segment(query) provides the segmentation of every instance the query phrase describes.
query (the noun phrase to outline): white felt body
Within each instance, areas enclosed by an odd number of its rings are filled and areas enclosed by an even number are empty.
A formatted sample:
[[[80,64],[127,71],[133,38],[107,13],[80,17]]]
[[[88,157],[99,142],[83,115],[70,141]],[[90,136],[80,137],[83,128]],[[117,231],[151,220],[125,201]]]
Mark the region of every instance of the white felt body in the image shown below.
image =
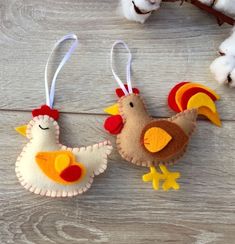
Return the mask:
[[[27,189],[34,193],[54,197],[59,197],[74,196],[84,192],[90,188],[94,176],[104,172],[107,166],[107,156],[111,153],[112,147],[108,141],[91,146],[78,148],[68,148],[58,143],[59,131],[59,127],[55,121],[47,116],[41,116],[41,118],[36,117],[28,124],[27,135],[30,139],[30,141],[24,148],[17,160],[16,165],[16,173],[22,185]],[[80,182],[73,184],[66,185],[60,184],[50,179],[39,167],[35,160],[35,155],[39,152],[58,151],[60,150],[67,150],[72,152],[76,158],[76,162],[82,163],[86,168],[86,174]],[[46,136],[47,131],[39,131],[38,127],[38,123],[42,124],[42,123],[47,118],[51,132]],[[31,137],[30,131],[32,131],[34,135]],[[55,131],[56,136],[52,136]],[[39,134],[44,132],[44,135]]]

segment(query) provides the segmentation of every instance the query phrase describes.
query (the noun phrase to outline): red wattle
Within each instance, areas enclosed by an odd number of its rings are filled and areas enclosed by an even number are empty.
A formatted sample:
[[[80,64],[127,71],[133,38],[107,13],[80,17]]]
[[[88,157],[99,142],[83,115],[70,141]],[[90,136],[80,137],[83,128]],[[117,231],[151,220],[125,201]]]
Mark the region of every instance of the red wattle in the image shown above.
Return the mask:
[[[104,127],[109,133],[114,134],[115,134],[115,135],[120,133],[124,125],[122,117],[119,115],[114,115],[116,116],[111,116],[106,119],[104,123]]]

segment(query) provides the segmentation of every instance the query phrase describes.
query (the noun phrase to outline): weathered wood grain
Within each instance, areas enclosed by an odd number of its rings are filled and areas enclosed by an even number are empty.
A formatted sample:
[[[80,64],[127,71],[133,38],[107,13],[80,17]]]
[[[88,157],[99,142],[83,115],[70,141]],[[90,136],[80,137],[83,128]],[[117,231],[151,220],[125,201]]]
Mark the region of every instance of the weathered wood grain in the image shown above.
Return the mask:
[[[102,114],[102,108],[116,99],[113,92],[116,85],[111,73],[109,59],[110,47],[115,40],[121,38],[128,43],[133,53],[133,81],[135,86],[139,87],[146,99],[150,112],[156,116],[168,116],[170,113],[166,105],[166,96],[171,87],[176,83],[183,80],[198,81],[213,88],[222,95],[222,100],[218,105],[222,118],[229,120],[235,117],[234,103],[229,103],[234,97],[234,92],[218,85],[214,80],[209,70],[209,65],[217,55],[217,48],[229,33],[230,27],[226,26],[219,27],[213,17],[186,3],[181,8],[178,3],[172,3],[164,4],[161,10],[153,15],[145,25],[129,22],[124,19],[116,13],[117,1],[97,1],[93,0],[67,1],[45,1],[36,2],[32,0],[24,1],[1,1],[1,30],[0,43],[1,61],[0,65],[1,75],[1,90],[3,94],[0,98],[0,109],[29,110],[44,102],[44,86],[43,82],[45,62],[55,41],[68,32],[73,32],[78,35],[81,44],[59,76],[57,88],[57,105],[63,111],[78,113],[90,113]],[[124,80],[124,60],[118,59],[122,65],[119,71]],[[67,49],[64,47],[60,49],[61,54]],[[57,54],[56,64],[61,56]],[[93,99],[87,99],[88,95]],[[52,62],[51,68],[55,67]]]
[[[90,243],[124,243],[147,244],[151,243],[208,244],[234,243],[235,233],[235,158],[234,153],[235,127],[235,97],[234,90],[219,86],[213,79],[208,67],[217,54],[217,47],[229,33],[230,26],[218,27],[214,18],[187,4],[183,5],[164,3],[160,11],[154,14],[145,25],[129,22],[116,13],[117,0],[50,0],[0,0],[0,91],[0,180],[0,243]],[[56,93],[56,107],[63,111],[61,118],[61,141],[69,146],[87,145],[110,138],[115,146],[115,140],[102,130],[102,123],[105,118],[102,109],[115,101],[114,90],[116,86],[110,70],[109,57],[110,47],[114,40],[121,38],[128,43],[133,53],[133,77],[134,85],[140,88],[150,112],[154,116],[163,117],[172,114],[166,107],[166,97],[170,88],[179,81],[187,79],[200,82],[214,88],[223,98],[218,104],[219,111],[224,122],[221,130],[205,121],[198,121],[198,129],[191,141],[187,154],[173,169],[181,172],[181,190],[177,192],[153,192],[150,184],[142,183],[141,177],[148,169],[131,165],[121,159],[116,150],[113,151],[107,171],[103,175],[96,177],[91,189],[86,194],[70,199],[57,199],[43,198],[28,192],[20,186],[14,172],[15,161],[26,140],[14,132],[13,127],[29,121],[31,117],[29,111],[45,102],[44,87],[44,67],[49,53],[55,41],[68,32],[75,32],[80,40],[80,45],[59,75]],[[125,53],[121,50],[115,59],[121,64],[117,69],[124,80]],[[56,54],[50,68],[52,73],[68,46],[64,46]]]
[[[3,112],[0,116],[1,126],[1,131],[0,150],[1,159],[0,170],[1,183],[0,188],[0,201],[1,205],[0,224],[1,242],[6,243],[63,243],[67,242],[72,243],[165,243],[171,242],[176,243],[233,243],[235,222],[235,198],[234,194],[235,178],[234,151],[235,134],[233,128],[234,122],[225,122],[223,128],[219,130],[206,122],[199,122],[197,131],[192,139],[188,152],[185,156],[172,170],[179,170],[183,176],[180,180],[181,188],[180,192],[154,192],[149,184],[142,183],[141,175],[147,172],[146,168],[136,167],[123,161],[114,150],[107,170],[101,177],[96,177],[93,186],[86,194],[70,199],[54,199],[37,196],[23,189],[18,182],[14,173],[14,168],[16,157],[20,152],[26,139],[17,134],[13,129],[15,125],[24,123],[30,119],[30,113]],[[107,135],[102,131],[102,122],[105,116],[62,114],[60,122],[62,130],[61,135],[62,142],[69,146],[88,145],[104,139]],[[109,138],[114,142],[113,138]]]

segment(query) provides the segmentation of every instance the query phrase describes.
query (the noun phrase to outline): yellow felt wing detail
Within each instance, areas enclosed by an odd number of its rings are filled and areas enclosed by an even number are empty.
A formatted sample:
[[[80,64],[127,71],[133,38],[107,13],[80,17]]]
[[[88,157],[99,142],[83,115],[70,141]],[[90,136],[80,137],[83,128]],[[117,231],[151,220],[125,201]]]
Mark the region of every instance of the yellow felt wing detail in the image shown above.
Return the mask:
[[[59,173],[60,173],[70,165],[70,157],[66,154],[61,153],[61,155],[60,153],[57,157],[56,155],[54,166],[55,166],[55,170]]]
[[[158,152],[165,148],[172,139],[172,136],[167,133],[166,131],[159,127],[152,127],[148,129],[147,129],[144,135],[144,141],[143,143],[145,147],[149,152],[154,153]]]

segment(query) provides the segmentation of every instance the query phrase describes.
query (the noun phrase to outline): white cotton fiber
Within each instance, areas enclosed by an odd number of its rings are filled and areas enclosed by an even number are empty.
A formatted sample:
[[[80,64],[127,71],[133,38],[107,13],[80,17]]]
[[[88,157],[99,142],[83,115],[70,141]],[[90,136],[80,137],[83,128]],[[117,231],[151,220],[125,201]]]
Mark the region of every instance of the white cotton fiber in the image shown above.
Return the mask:
[[[211,72],[214,74],[216,80],[221,84],[225,83],[226,84],[228,83],[231,87],[235,87],[235,26],[232,30],[232,34],[223,42],[221,44],[219,48],[220,52],[223,56],[222,56],[218,58],[213,61],[210,67]]]
[[[234,68],[231,73],[230,75],[230,79],[231,79],[229,84],[230,84],[231,87],[235,87],[235,68]]]
[[[235,0],[217,0],[214,6],[215,9],[226,14],[230,16],[235,16]]]
[[[219,48],[220,52],[226,54],[235,56],[235,28],[233,28],[233,31],[229,38],[228,38],[223,42],[222,43]]]
[[[219,57],[213,61],[210,67],[211,72],[214,74],[215,78],[220,84],[227,83],[229,82],[228,77],[231,76],[231,72],[235,69],[235,57],[228,55],[223,56]]]
[[[150,16],[152,11],[159,9],[160,5],[160,4],[162,0],[121,0],[121,9],[123,16],[129,20],[134,21],[136,21],[142,23],[144,23],[149,16]],[[136,10],[136,8],[143,13],[143,14],[138,13]]]
[[[220,12],[221,12],[232,17],[235,16],[235,0],[219,0],[215,1],[211,0],[199,0],[200,2],[212,7]]]
[[[207,5],[211,5],[213,2],[213,0],[198,0],[201,2]]]

